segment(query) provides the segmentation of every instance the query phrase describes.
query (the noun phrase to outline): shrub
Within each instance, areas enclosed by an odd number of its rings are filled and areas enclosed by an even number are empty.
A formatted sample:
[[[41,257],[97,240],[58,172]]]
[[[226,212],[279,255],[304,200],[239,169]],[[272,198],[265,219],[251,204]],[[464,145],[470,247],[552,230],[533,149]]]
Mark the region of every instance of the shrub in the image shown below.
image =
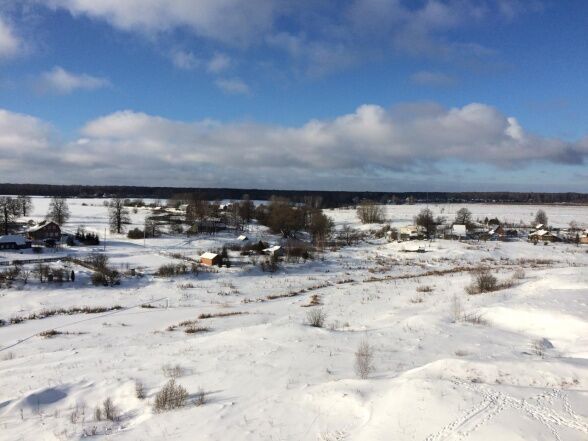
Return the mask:
[[[323,328],[326,318],[326,314],[321,307],[317,309],[313,309],[308,311],[306,315],[307,322],[310,326],[314,327]]]
[[[201,406],[205,404],[206,400],[206,394],[202,388],[199,388],[198,392],[197,392],[195,397],[194,404],[197,406]]]
[[[146,396],[145,390],[144,386],[142,382],[138,380],[136,380],[135,383],[135,393],[137,398],[140,399],[144,399]]]
[[[474,273],[473,278],[474,279],[471,285],[466,288],[466,292],[471,295],[476,294],[495,291],[500,288],[499,286],[497,278],[485,270]]]
[[[178,363],[174,366],[166,364],[162,366],[162,370],[165,377],[174,379],[181,376],[183,373],[183,369]]]
[[[185,405],[188,395],[186,389],[180,385],[175,383],[175,379],[170,379],[164,386],[155,396],[154,407],[154,411],[158,413],[171,410],[182,407]]]
[[[372,201],[363,201],[357,209],[357,215],[361,222],[365,224],[376,223],[384,223],[385,219],[384,210],[382,206],[378,205]]]
[[[207,332],[211,329],[210,328],[193,325],[189,325],[185,330],[185,333],[190,334],[205,332]]]
[[[138,228],[135,228],[128,231],[127,236],[130,239],[143,239],[144,237],[144,230],[142,230]]]
[[[117,408],[110,397],[109,397],[104,400],[103,405],[103,410],[104,416],[107,420],[112,421],[117,421],[119,417],[119,413]]]
[[[368,378],[369,374],[374,371],[374,367],[373,363],[374,353],[373,348],[365,338],[360,343],[356,352],[355,353],[355,374],[362,379]]]
[[[120,284],[121,277],[119,272],[113,269],[106,268],[96,271],[92,274],[91,279],[92,284],[96,286],[107,286],[112,287]]]

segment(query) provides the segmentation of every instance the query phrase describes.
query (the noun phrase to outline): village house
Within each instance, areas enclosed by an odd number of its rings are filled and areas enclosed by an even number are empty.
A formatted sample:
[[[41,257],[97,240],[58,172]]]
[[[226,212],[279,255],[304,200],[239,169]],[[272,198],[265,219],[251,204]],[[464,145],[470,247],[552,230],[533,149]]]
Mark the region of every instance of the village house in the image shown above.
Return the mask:
[[[205,266],[214,266],[219,264],[221,259],[220,255],[215,253],[210,252],[206,252],[200,256],[200,263]]]
[[[452,229],[452,234],[453,238],[461,239],[465,239],[467,235],[467,230],[466,225],[453,224]]]
[[[61,238],[61,230],[58,224],[52,221],[43,221],[37,225],[28,229],[26,233],[29,239],[36,241],[53,240],[58,242]]]
[[[411,225],[405,226],[400,228],[399,233],[401,240],[411,240],[423,238],[425,234],[425,229],[420,226]]]
[[[0,236],[0,250],[16,250],[23,249],[31,247],[31,242],[24,237],[20,235],[6,235],[4,236]]]
[[[555,242],[559,240],[559,237],[555,234],[553,232],[542,229],[529,233],[528,240],[532,242]]]

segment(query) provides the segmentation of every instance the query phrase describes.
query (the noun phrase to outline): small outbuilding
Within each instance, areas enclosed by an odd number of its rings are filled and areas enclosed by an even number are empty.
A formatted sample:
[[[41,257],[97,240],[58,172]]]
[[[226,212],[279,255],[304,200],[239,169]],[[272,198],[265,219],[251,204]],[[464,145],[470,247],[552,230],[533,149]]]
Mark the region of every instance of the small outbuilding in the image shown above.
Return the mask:
[[[219,264],[221,259],[220,255],[215,253],[210,252],[206,252],[200,256],[200,262],[202,265],[209,266],[214,266]]]
[[[458,238],[465,238],[467,235],[467,230],[466,225],[462,225],[456,224],[452,226],[452,236]]]
[[[242,241],[247,241],[250,239],[245,235],[240,235],[237,239],[237,240]]]
[[[278,256],[282,256],[283,254],[283,249],[282,247],[278,245],[273,245],[275,246],[272,246],[263,250],[262,252],[267,255]]]
[[[31,241],[26,240],[24,236],[18,235],[7,235],[3,236],[0,236],[0,250],[15,250],[27,248],[31,248]]]

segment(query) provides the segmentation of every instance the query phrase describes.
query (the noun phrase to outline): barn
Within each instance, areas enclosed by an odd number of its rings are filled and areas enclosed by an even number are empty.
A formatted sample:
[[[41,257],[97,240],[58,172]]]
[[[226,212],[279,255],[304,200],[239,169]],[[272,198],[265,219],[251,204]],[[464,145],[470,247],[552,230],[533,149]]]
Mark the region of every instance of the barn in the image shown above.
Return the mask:
[[[203,265],[207,266],[211,266],[218,265],[220,262],[220,255],[210,252],[206,252],[200,256],[200,263]]]

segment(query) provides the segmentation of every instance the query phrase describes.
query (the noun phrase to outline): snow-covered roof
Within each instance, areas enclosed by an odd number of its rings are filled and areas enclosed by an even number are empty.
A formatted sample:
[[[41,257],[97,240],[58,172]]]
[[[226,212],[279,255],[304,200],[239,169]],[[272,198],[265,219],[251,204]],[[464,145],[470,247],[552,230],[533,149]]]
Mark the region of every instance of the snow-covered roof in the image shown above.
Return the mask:
[[[409,252],[421,252],[425,251],[425,248],[424,247],[417,244],[409,244],[404,246],[403,245],[403,250]]]
[[[264,253],[274,253],[282,248],[278,245],[273,245],[275,246],[272,246],[263,250]]]
[[[546,226],[543,224],[537,224],[535,227],[536,230],[541,230]]]
[[[532,236],[543,236],[548,235],[555,236],[555,234],[554,234],[549,231],[541,229],[541,230],[536,231],[530,234]]]
[[[238,238],[238,240],[243,241],[248,240],[248,237],[245,235],[240,235]]]
[[[27,232],[34,232],[39,230],[47,226],[48,225],[53,224],[57,225],[55,222],[51,221],[49,222],[43,222],[39,224],[28,229]]]
[[[0,236],[0,243],[15,243],[18,245],[25,245],[26,241],[24,237],[19,235],[3,235],[5,236]]]
[[[459,225],[453,225],[452,230],[454,234],[459,235],[465,236],[467,232],[466,225],[461,225],[457,224]]]
[[[210,252],[205,252],[199,257],[202,259],[213,259],[217,257],[218,255],[218,254]]]

